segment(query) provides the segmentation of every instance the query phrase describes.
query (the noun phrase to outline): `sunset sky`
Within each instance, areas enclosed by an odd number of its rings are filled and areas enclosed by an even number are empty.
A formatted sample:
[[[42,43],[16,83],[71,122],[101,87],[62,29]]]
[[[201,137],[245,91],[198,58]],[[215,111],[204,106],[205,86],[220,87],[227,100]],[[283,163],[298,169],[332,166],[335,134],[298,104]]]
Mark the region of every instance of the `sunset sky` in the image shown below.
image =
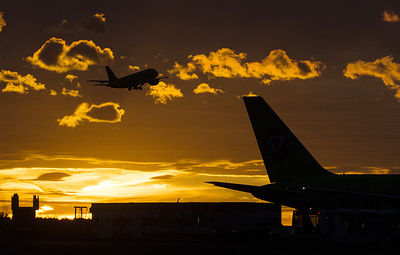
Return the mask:
[[[334,173],[400,173],[400,6],[398,1],[95,1],[23,1],[1,0],[0,5],[0,149],[0,211],[11,213],[10,199],[14,193],[19,193],[22,205],[31,206],[33,193],[40,196],[40,216],[66,216],[74,213],[74,206],[89,206],[93,202],[175,202],[179,197],[181,202],[219,201],[259,201],[249,194],[218,188],[204,182],[219,181],[258,185],[268,184],[268,180],[241,96],[250,94],[262,96],[275,110],[321,164]],[[92,86],[87,79],[107,79],[104,65],[109,65],[119,78],[150,67],[169,77],[155,86],[147,85],[142,91]]]

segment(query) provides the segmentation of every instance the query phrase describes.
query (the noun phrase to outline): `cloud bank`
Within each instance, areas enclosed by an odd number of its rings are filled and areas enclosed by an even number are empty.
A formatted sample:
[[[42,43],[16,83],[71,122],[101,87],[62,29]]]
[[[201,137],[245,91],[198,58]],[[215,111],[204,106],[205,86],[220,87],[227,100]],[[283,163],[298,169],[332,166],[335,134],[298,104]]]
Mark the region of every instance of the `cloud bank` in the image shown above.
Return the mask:
[[[172,101],[175,98],[183,97],[183,94],[182,94],[180,89],[178,89],[172,84],[167,84],[163,82],[159,82],[159,84],[154,86],[150,86],[150,90],[145,94],[153,97],[155,101],[155,103],[167,104],[168,101]]]
[[[27,57],[26,60],[35,66],[48,70],[60,73],[72,70],[80,70],[82,71],[87,70],[89,65],[102,64],[108,64],[114,60],[113,52],[108,48],[101,49],[98,45],[97,47],[94,42],[90,40],[81,40],[71,43],[71,45],[67,45],[65,41],[59,38],[52,37],[43,46],[30,57]]]
[[[365,62],[360,60],[356,62],[352,63],[348,63],[346,67],[343,71],[344,76],[351,79],[357,79],[364,75],[376,77],[382,79],[385,85],[389,87],[390,89],[397,90],[396,96],[400,101],[400,86],[395,84],[395,80],[400,81],[400,64],[393,62],[393,56],[387,56],[382,58],[377,59],[373,62]]]
[[[14,92],[22,94],[27,94],[29,90],[30,89],[37,90],[35,91],[46,89],[44,84],[38,83],[36,78],[33,75],[29,74],[25,76],[20,75],[18,72],[14,72],[6,70],[2,70],[1,72],[0,70],[0,82],[5,82],[7,83],[6,87],[1,91],[4,92]]]
[[[220,77],[229,78],[256,78],[261,79],[262,83],[269,84],[275,80],[309,79],[319,76],[324,67],[321,62],[310,60],[293,60],[289,58],[285,51],[279,49],[270,52],[270,54],[259,62],[244,62],[248,54],[244,53],[237,54],[232,50],[225,47],[214,52],[210,52],[208,56],[203,54],[187,57],[190,61],[185,67],[176,62],[173,69],[167,72],[174,74],[182,80],[198,79],[198,75],[194,72],[198,70],[212,78]]]
[[[77,107],[73,115],[67,116],[61,119],[57,120],[60,126],[75,127],[80,124],[85,120],[92,122],[112,123],[121,122],[122,116],[125,112],[123,109],[120,109],[120,105],[116,103],[111,102],[107,102],[99,105],[92,104],[94,105],[90,105],[87,103],[83,103]],[[113,118],[106,119],[106,118],[95,117],[89,116],[94,112],[100,110],[106,110],[106,108],[111,108],[114,114]]]

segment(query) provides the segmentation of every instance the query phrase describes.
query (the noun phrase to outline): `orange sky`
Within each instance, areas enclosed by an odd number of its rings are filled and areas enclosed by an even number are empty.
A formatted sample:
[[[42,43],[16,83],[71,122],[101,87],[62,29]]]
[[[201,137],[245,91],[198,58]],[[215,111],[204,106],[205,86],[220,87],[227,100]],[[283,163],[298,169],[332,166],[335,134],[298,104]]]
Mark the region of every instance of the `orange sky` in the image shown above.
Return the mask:
[[[70,1],[61,4],[50,1],[5,1],[0,8],[0,116],[2,125],[0,136],[0,210],[11,214],[10,201],[12,194],[19,193],[21,200],[30,204],[34,193],[40,195],[41,216],[73,214],[75,205],[89,206],[93,202],[172,202],[180,198],[180,202],[213,201],[258,201],[250,195],[211,186],[205,181],[220,181],[259,185],[267,184],[268,180],[241,97],[242,95],[255,94],[264,97],[323,166],[337,173],[399,173],[400,109],[400,49],[398,45],[400,30],[398,1],[368,2],[359,0],[341,4],[334,1],[311,1],[306,3],[295,1],[193,1],[119,1],[118,5],[105,1]],[[110,65],[118,78],[150,67],[169,77],[155,86],[147,86],[140,92],[92,86],[86,79],[106,79],[104,65]]]

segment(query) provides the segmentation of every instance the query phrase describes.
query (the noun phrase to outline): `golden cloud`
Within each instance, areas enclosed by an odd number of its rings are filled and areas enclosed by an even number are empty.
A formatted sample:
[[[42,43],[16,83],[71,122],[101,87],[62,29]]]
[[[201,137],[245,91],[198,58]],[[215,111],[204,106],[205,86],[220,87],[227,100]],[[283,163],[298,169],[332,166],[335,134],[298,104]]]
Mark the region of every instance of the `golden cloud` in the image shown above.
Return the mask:
[[[360,60],[356,62],[347,64],[346,68],[343,72],[344,76],[351,79],[357,79],[364,75],[376,77],[382,79],[385,85],[392,89],[397,90],[396,98],[400,99],[400,86],[395,84],[395,80],[400,81],[400,64],[393,62],[393,56],[387,56],[382,58],[377,59],[373,62],[365,62]]]
[[[388,22],[400,22],[400,18],[398,14],[397,14],[392,11],[385,10],[382,14],[383,20],[383,21]]]
[[[66,75],[65,79],[69,80],[71,83],[75,80],[79,79],[77,78],[79,77],[71,74],[67,74],[69,75]]]
[[[36,78],[33,75],[29,74],[25,76],[20,75],[18,72],[14,72],[6,70],[2,70],[0,73],[0,82],[6,82],[7,86],[3,89],[2,88],[2,92],[14,92],[22,94],[27,94],[29,89],[31,88],[37,91],[37,90],[41,90],[46,89],[44,84],[38,83]]]
[[[180,79],[185,80],[198,79],[198,77],[197,75],[193,73],[196,69],[196,68],[195,64],[191,63],[189,63],[188,62],[187,67],[185,67],[175,62],[174,69],[170,70],[167,71],[172,74],[174,74],[175,73]]]
[[[254,93],[252,92],[254,91],[251,91],[247,94],[242,95],[245,97],[258,97],[258,95]]]
[[[87,70],[89,65],[102,64],[110,63],[114,59],[113,52],[108,48],[101,49],[98,45],[97,47],[94,42],[90,40],[81,40],[73,42],[71,45],[67,45],[65,41],[61,39],[53,37],[46,42],[39,50],[34,53],[32,57],[28,57],[25,59],[33,65],[52,71],[55,71],[60,73],[72,70],[80,70],[82,71]]]
[[[77,107],[73,115],[67,116],[61,119],[58,119],[59,125],[62,126],[75,127],[85,120],[91,122],[95,122],[112,123],[121,122],[122,116],[125,112],[123,109],[119,109],[120,105],[116,103],[111,102],[107,102],[99,105],[92,104],[90,107],[88,103],[83,103]],[[111,107],[114,111],[115,118],[111,119],[102,119],[90,116],[89,113],[95,110],[99,110],[103,108],[108,108]]]
[[[247,72],[253,77],[257,78],[261,78],[263,83],[268,84],[273,80],[281,80],[304,79],[302,80],[318,77],[324,67],[322,63],[317,61],[305,60],[298,61],[290,59],[287,55],[285,51],[281,50],[275,50],[270,52],[270,54],[260,62],[252,62],[246,64],[247,68]]]
[[[129,70],[136,71],[140,71],[140,67],[139,66],[135,66],[129,65],[128,68]]]
[[[208,84],[204,83],[202,83],[193,91],[195,94],[206,93],[211,93],[216,95],[218,92],[223,93],[224,93],[224,91],[220,89],[211,88]]]
[[[259,62],[244,62],[248,54],[244,53],[237,54],[232,50],[225,47],[214,52],[210,52],[208,56],[204,54],[189,56],[190,62],[185,67],[177,63],[174,64],[174,69],[167,71],[172,74],[176,74],[180,78],[184,80],[195,79],[199,77],[194,73],[198,68],[203,74],[207,74],[211,78],[219,77],[230,78],[256,78],[261,79],[263,84],[268,84],[275,80],[309,79],[319,76],[324,66],[321,62],[309,60],[303,60],[297,61],[289,58],[285,51],[279,49],[270,52],[268,56]]]
[[[69,90],[64,87],[62,90],[61,94],[67,96],[67,95],[73,97],[84,97],[81,94],[80,95],[78,90]]]
[[[4,13],[2,12],[0,12],[0,33],[2,30],[6,25],[6,23],[4,19],[3,18]]]
[[[76,82],[76,87],[79,88],[81,87],[81,85],[78,81],[78,76],[70,74],[67,74],[65,78],[65,79],[70,81],[71,85],[72,85],[75,80]]]
[[[22,85],[15,85],[12,83],[7,83],[6,87],[3,90],[2,88],[2,92],[13,92],[21,94],[27,94],[28,92],[27,93],[27,88]]]
[[[244,53],[235,54],[234,51],[226,48],[222,48],[215,52],[210,52],[208,56],[202,54],[191,57],[192,61],[198,66],[199,66],[203,73],[216,77],[234,78],[235,77],[249,77],[246,71],[246,67],[241,64],[242,60],[246,59],[246,54]]]
[[[154,86],[150,86],[150,90],[145,94],[147,95],[151,95],[155,99],[155,103],[158,103],[167,104],[168,100],[172,101],[173,98],[176,98],[183,97],[183,94],[182,94],[180,89],[178,89],[172,84],[167,84],[163,82],[159,82],[159,84]]]

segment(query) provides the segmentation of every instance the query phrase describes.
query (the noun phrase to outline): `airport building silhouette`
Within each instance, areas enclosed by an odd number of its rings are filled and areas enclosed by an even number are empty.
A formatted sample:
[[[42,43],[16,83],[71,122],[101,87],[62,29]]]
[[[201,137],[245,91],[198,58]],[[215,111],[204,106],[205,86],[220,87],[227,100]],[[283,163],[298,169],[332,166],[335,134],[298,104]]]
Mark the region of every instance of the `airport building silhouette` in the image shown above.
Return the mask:
[[[93,203],[89,211],[92,215],[91,226],[93,237],[104,238],[131,239],[188,239],[207,238],[213,235],[221,236],[240,235],[266,235],[272,232],[279,232],[281,228],[281,205],[268,203],[230,202],[215,202],[211,203],[201,202],[179,203],[179,199],[176,203]],[[12,225],[17,230],[37,230],[41,228],[36,219],[36,212],[39,208],[39,196],[33,195],[33,207],[21,207],[18,193],[11,197],[12,219]],[[88,219],[87,217],[83,217],[83,213],[87,207],[75,206],[75,220]]]
[[[237,203],[225,202],[223,203],[93,203],[90,212],[92,213],[93,229],[94,234],[100,238],[131,238],[154,239],[207,238],[213,235],[225,236],[230,235],[266,235],[281,229],[281,209],[280,205],[268,203]]]

